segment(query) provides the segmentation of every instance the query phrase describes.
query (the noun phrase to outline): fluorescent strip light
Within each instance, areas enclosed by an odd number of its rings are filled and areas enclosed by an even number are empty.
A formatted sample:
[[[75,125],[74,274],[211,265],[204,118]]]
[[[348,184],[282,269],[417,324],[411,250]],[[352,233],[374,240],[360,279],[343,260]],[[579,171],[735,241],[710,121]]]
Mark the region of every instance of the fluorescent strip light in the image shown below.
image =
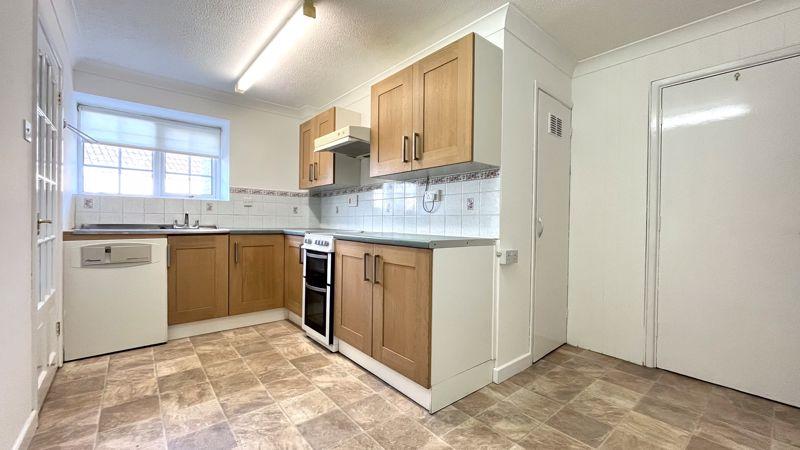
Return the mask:
[[[242,94],[249,89],[260,79],[271,70],[303,34],[315,18],[315,10],[311,2],[300,2],[299,6],[274,35],[258,56],[245,71],[236,83],[235,91]]]

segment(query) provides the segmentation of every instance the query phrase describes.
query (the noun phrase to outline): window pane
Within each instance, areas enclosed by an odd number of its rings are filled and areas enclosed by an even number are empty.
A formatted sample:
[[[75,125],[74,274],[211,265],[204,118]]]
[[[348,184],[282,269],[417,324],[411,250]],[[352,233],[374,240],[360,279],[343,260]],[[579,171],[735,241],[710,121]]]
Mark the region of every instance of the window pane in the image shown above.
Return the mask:
[[[130,195],[145,195],[149,196],[153,195],[153,177],[152,172],[148,171],[130,170],[122,170],[121,173],[120,193]]]
[[[166,172],[170,173],[189,174],[189,161],[190,157],[187,155],[164,153],[165,158]],[[188,184],[188,178],[187,181]]]
[[[192,176],[190,181],[191,187],[191,194],[198,196],[208,196],[212,194],[212,185],[210,177]]]
[[[109,146],[98,144],[92,144],[86,143],[84,146],[84,165],[94,165],[112,167],[118,167],[119,163],[119,147]]]
[[[192,156],[191,159],[191,173],[194,175],[200,175],[211,176],[212,164],[212,159],[204,157]]]
[[[119,194],[119,177],[117,169],[94,167],[84,167],[83,172],[83,191],[90,193],[100,193]]]
[[[188,175],[184,175],[166,174],[165,179],[164,187],[165,193],[172,194],[182,194],[186,195],[190,194],[190,178]]]
[[[126,148],[121,148],[121,167],[126,168],[148,170],[152,170],[153,164],[153,151],[145,150]]]

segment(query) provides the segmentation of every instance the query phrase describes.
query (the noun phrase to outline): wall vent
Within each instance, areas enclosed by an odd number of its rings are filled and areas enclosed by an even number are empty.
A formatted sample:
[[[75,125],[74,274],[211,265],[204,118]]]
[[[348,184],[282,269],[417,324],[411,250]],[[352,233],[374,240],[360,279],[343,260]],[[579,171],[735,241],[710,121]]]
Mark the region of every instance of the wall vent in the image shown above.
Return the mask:
[[[558,137],[562,137],[563,129],[563,122],[561,118],[549,112],[548,117],[548,132]]]

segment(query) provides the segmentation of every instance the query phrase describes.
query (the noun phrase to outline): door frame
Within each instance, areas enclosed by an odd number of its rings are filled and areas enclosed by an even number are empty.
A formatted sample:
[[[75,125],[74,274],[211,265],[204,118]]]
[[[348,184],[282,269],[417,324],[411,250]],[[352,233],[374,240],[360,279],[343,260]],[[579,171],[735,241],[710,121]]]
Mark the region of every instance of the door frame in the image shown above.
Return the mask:
[[[652,81],[649,96],[649,128],[646,206],[645,274],[643,320],[645,335],[643,364],[648,367],[657,367],[658,283],[658,267],[660,241],[661,159],[661,119],[663,90],[670,87],[773,62],[800,56],[800,44],[778,50],[674,76]]]
[[[539,81],[535,79],[534,84],[533,114],[534,136],[533,154],[532,163],[534,176],[531,181],[531,191],[532,195],[531,204],[531,256],[530,273],[531,277],[530,282],[530,306],[528,350],[528,356],[531,364],[535,362],[533,352],[534,346],[533,342],[534,338],[534,322],[536,251],[536,241],[537,195],[537,185],[539,169],[539,150],[540,142],[538,130],[538,123],[540,116],[539,103],[540,97],[540,93],[544,93],[551,97],[561,104],[570,111],[570,116],[572,119],[573,107],[572,102],[566,102],[552,91],[548,89]],[[571,156],[570,159],[570,170],[568,176],[571,188]],[[571,150],[572,137],[572,133],[570,129],[570,148]],[[569,294],[569,283],[567,286],[567,297]],[[569,265],[568,263],[567,276],[569,279]],[[572,208],[569,204],[567,208]],[[567,243],[569,244],[569,235]],[[569,262],[569,254],[567,257]]]

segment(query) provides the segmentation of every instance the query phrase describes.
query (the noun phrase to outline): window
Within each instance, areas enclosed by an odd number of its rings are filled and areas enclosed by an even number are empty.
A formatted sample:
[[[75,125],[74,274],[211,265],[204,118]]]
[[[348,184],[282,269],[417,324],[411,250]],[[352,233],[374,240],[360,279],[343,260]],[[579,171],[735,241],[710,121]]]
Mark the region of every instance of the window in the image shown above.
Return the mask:
[[[224,161],[221,127],[192,123],[92,106],[79,105],[79,120],[82,131],[97,142],[82,141],[81,164],[81,192],[121,195],[171,197],[226,198],[223,191],[226,187],[221,172]]]

